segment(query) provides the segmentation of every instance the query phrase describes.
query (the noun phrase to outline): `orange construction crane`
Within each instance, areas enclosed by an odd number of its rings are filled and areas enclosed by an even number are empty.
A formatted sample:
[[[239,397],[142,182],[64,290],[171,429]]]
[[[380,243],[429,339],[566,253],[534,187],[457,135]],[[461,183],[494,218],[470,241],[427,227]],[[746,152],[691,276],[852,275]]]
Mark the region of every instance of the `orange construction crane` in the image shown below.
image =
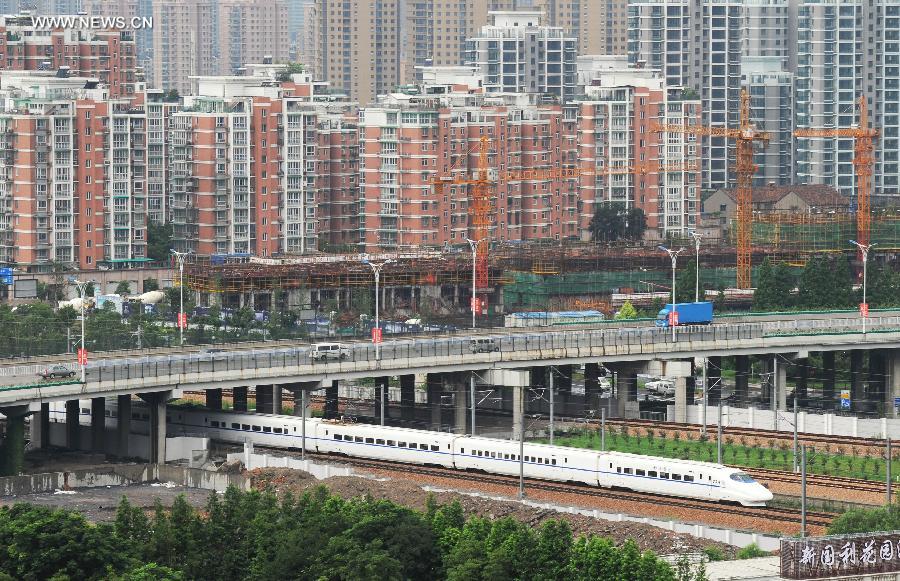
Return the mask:
[[[870,189],[874,163],[874,139],[879,136],[879,131],[869,127],[866,98],[862,95],[859,99],[859,123],[856,127],[842,128],[812,128],[795,130],[794,135],[798,137],[851,137],[855,139],[854,163],[857,179],[857,241],[864,246],[870,244],[871,221]]]
[[[751,288],[752,212],[752,178],[758,168],[754,162],[754,141],[768,142],[769,137],[768,133],[757,129],[750,121],[750,98],[746,90],[742,90],[739,128],[734,128],[668,124],[655,124],[651,127],[655,131],[714,137],[724,137],[736,140],[736,164],[737,190],[736,194],[737,208],[736,216],[737,232],[737,275],[736,288]]]

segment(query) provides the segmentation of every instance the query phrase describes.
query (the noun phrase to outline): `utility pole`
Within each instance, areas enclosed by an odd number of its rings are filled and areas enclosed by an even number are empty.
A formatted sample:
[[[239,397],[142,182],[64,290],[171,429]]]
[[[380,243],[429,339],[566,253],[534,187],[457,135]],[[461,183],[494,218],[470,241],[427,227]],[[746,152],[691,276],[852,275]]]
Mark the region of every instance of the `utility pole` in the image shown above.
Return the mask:
[[[380,288],[380,274],[383,267],[388,264],[397,262],[391,258],[380,263],[376,263],[370,262],[366,257],[362,262],[370,267],[373,271],[375,282],[375,327],[373,331],[373,341],[375,344],[375,356],[377,361],[381,359],[380,354],[380,344],[382,339],[381,332],[379,314]],[[382,416],[382,426],[384,424]]]
[[[606,451],[606,409],[601,407],[601,451]]]
[[[707,377],[707,370],[708,358],[704,357],[703,360],[703,389],[702,412],[702,427],[701,432],[704,437],[707,437],[707,423],[708,401],[708,397],[709,389]]]
[[[554,445],[554,367],[549,367],[549,424],[550,438],[549,436],[550,445]]]
[[[718,411],[717,434],[717,463],[722,465],[723,459],[723,437],[722,414],[722,408],[721,393],[718,403]]]
[[[793,452],[794,462],[793,471],[796,473],[798,469],[798,400],[795,390],[794,401],[794,409],[793,444]]]
[[[472,314],[472,329],[476,329],[476,312],[478,303],[477,300],[477,290],[476,285],[477,275],[476,271],[477,259],[477,252],[478,244],[485,240],[483,239],[474,240],[466,237],[466,241],[469,243],[472,253],[472,290],[470,307]]]
[[[892,444],[890,436],[886,437],[886,504],[890,510],[892,506],[892,477],[891,473],[892,449]]]
[[[475,372],[471,372],[470,377],[470,388],[471,410],[471,435],[475,437],[476,425],[476,398],[475,386],[476,388]]]
[[[524,467],[525,415],[524,411],[525,407],[525,386],[518,386],[521,391],[520,420],[519,457],[519,485],[518,498],[522,501],[525,497],[524,474]]]
[[[677,326],[676,295],[675,283],[676,281],[676,276],[677,256],[684,250],[683,248],[676,251],[661,245],[657,247],[668,254],[671,260],[672,268],[672,285],[671,290],[672,308],[669,314],[670,319],[669,324],[672,329],[672,339],[674,343],[677,340],[675,327]]]
[[[875,243],[869,244],[864,244],[851,239],[849,242],[858,248],[862,256],[863,269],[862,302],[860,305],[860,314],[862,318],[862,326],[863,334],[865,335],[867,331],[868,305],[866,301],[867,283],[867,261],[869,252],[872,247],[876,245]]]
[[[184,311],[184,296],[183,298],[184,281],[183,277],[184,263],[185,258],[191,251],[185,252],[181,252],[174,250],[169,251],[176,257],[179,268],[179,279],[180,305],[178,322],[180,342],[180,345],[184,346],[184,329],[187,323]]]
[[[807,510],[807,490],[806,473],[807,469],[806,462],[806,447],[804,444],[801,449],[801,537],[804,538],[807,536],[806,516]]]
[[[695,281],[695,302],[699,302],[699,257],[700,247],[702,235],[695,231],[691,231],[690,233],[695,242],[696,260],[696,266],[695,270],[696,274]]]

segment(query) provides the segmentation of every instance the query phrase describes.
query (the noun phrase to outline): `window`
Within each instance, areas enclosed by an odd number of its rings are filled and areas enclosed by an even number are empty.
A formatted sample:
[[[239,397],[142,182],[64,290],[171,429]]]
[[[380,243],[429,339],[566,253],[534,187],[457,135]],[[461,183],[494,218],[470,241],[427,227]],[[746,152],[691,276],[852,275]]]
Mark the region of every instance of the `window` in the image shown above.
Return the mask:
[[[385,445],[385,440],[383,439],[376,439],[375,443],[378,445]]]
[[[271,433],[272,430],[271,427],[265,426],[263,426],[263,433]]]
[[[358,443],[363,443],[363,438],[359,436],[355,436],[357,437],[354,437],[354,441]]]
[[[262,431],[261,430],[260,426],[258,426],[254,425],[253,427],[252,425],[252,431],[258,432]]]
[[[336,440],[342,440],[342,435],[336,434],[334,434],[333,438]]]
[[[622,471],[621,467],[617,467],[616,470],[617,473],[621,473]]]
[[[510,455],[508,454],[504,454],[503,457],[503,459],[509,460],[510,459]]]
[[[684,475],[683,480],[686,482],[693,482],[694,480],[694,476],[692,475]]]
[[[240,429],[240,425],[237,423],[232,423],[231,426],[232,429]]]
[[[646,475],[645,470],[641,469],[637,469],[636,468],[635,473],[637,476],[644,476]]]
[[[283,432],[282,428],[276,427],[272,429],[275,434],[282,434]]]
[[[556,465],[557,464],[556,459],[552,459],[551,462],[552,465]]]
[[[409,444],[409,448],[414,449],[418,448],[417,447],[417,444],[413,442],[410,442]]]
[[[241,429],[249,431],[250,429],[250,425],[245,424],[241,424]]]
[[[659,476],[664,479],[669,479],[669,474],[664,472],[661,472]]]
[[[210,426],[214,428],[217,428],[218,426],[218,422],[213,420],[213,421],[210,422]]]
[[[460,448],[460,454],[464,454],[465,452],[464,448]]]
[[[365,443],[369,444],[373,444],[374,442],[374,438],[365,438]]]
[[[420,444],[419,447],[422,450],[428,450],[428,445],[426,444]]]
[[[490,457],[492,458],[496,458],[496,453],[494,452],[490,452]]]
[[[632,474],[632,469],[630,468],[624,468],[624,473],[629,475]]]
[[[432,445],[431,447],[431,451],[439,451],[439,446],[435,445]]]
[[[650,477],[655,478],[658,476],[657,471],[648,471],[648,474],[646,474]]]
[[[672,480],[678,481],[682,480],[682,476],[680,474],[676,474],[674,473],[670,475]]]

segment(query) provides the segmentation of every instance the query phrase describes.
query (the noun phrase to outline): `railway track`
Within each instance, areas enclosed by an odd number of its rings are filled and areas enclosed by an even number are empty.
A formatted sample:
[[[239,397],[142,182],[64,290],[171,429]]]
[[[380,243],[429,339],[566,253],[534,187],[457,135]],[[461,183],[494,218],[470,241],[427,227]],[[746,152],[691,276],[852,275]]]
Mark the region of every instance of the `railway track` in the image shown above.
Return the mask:
[[[800,510],[780,507],[747,507],[652,494],[632,492],[620,489],[599,489],[580,484],[551,482],[531,479],[525,479],[526,489],[539,490],[552,493],[574,494],[582,496],[671,507],[688,510],[697,510],[713,514],[722,514],[794,524],[800,523]],[[467,472],[444,468],[428,466],[412,465],[386,461],[362,459],[332,454],[307,453],[308,456],[340,462],[357,467],[444,478],[481,485],[488,484],[518,488],[518,478],[475,472]],[[828,527],[835,516],[828,513],[811,513],[807,512],[807,524],[811,526]],[[292,456],[299,456],[298,452],[287,452]],[[286,451],[278,449],[282,454]]]
[[[833,476],[807,474],[807,486],[819,486],[827,488],[833,488],[866,492],[885,493],[885,483]],[[801,485],[801,475],[790,472],[766,469],[750,468],[740,468],[757,479]]]

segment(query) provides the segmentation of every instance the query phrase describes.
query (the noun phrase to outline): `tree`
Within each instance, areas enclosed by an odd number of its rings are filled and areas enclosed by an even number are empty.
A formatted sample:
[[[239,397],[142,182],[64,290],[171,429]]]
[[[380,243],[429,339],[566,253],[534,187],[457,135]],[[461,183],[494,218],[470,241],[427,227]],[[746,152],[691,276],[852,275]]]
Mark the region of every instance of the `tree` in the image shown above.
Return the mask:
[[[825,309],[846,308],[852,306],[853,300],[852,281],[848,262],[840,258],[832,263],[822,256],[816,256],[808,260],[801,274],[798,289],[798,306],[804,309],[817,310]]]
[[[118,283],[115,289],[115,294],[125,296],[131,294],[131,290],[130,283],[124,280]]]
[[[696,294],[696,281],[697,265],[696,260],[688,260],[683,268],[678,269],[676,275],[676,302],[681,303],[690,302],[694,302]],[[701,293],[701,301],[702,299],[702,291]]]
[[[638,315],[637,311],[630,301],[625,301],[620,308],[614,315],[614,319],[619,320],[635,319]]]
[[[143,292],[149,292],[159,290],[159,284],[157,280],[152,278],[146,278],[143,281],[142,289],[143,287]]]
[[[795,285],[793,277],[787,266],[781,262],[773,265],[769,257],[766,257],[759,269],[753,304],[753,311],[776,311],[788,309],[794,305],[793,289]]]
[[[623,203],[614,202],[599,204],[591,220],[589,227],[593,240],[599,242],[613,242],[620,239],[633,240],[641,240],[646,229],[646,217],[641,209],[633,207],[628,210]]]
[[[164,101],[169,102],[176,102],[181,98],[177,89],[172,89],[164,94]]]
[[[174,247],[173,237],[174,231],[172,223],[159,223],[150,221],[147,227],[147,254],[150,259],[157,261],[168,261],[171,256],[171,251]]]

